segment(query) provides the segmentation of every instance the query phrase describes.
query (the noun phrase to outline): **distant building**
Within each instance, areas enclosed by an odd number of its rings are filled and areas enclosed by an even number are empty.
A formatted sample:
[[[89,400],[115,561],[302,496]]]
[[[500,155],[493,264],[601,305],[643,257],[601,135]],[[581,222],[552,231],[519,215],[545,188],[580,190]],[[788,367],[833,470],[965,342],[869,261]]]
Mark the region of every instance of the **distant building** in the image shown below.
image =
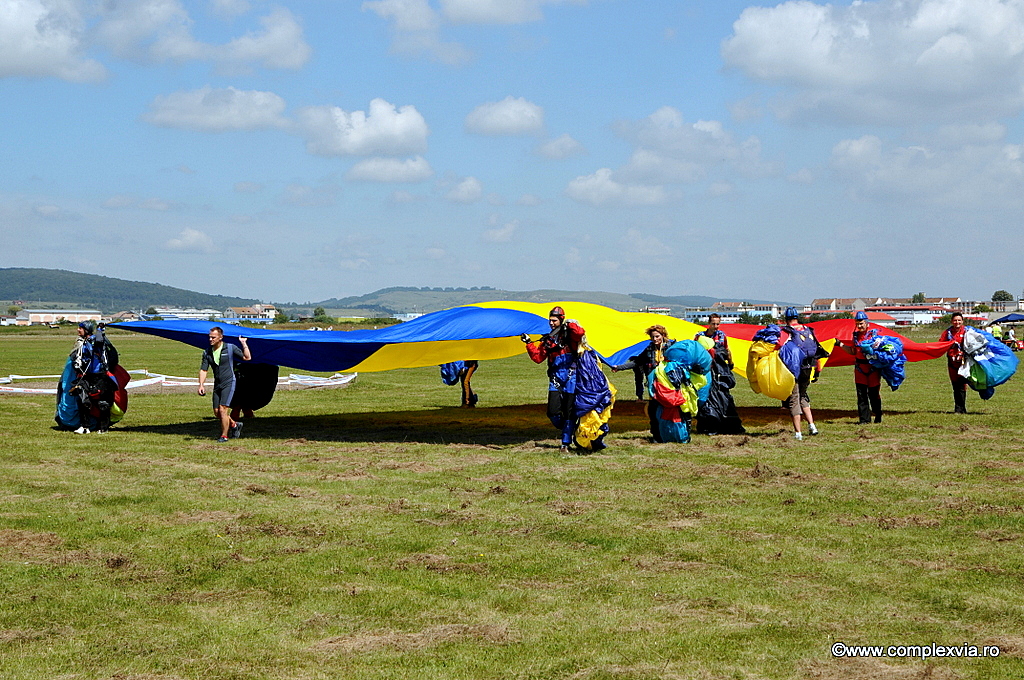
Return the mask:
[[[696,313],[687,314],[687,320],[692,320],[698,323],[706,323],[711,313],[717,313],[721,318],[722,323],[737,323],[743,314],[754,316],[770,315],[774,319],[781,317],[783,309],[776,303],[764,303],[754,304],[746,302],[724,302],[720,301],[713,304],[709,310],[702,310]]]
[[[266,304],[256,304],[248,307],[231,307],[226,310],[221,318],[225,321],[234,322],[267,323],[272,323],[277,313],[277,309],[274,305]]]
[[[884,313],[894,318],[896,325],[915,325],[932,323],[947,314],[951,313],[950,308],[932,304],[904,305],[890,305],[869,306],[866,310],[869,314],[876,312]]]
[[[869,307],[888,303],[887,298],[826,298],[813,300],[810,306],[810,313],[817,313],[862,311]]]
[[[140,315],[138,313],[131,311],[122,311],[111,316],[111,322],[125,322],[136,321],[140,319]]]
[[[102,321],[102,313],[98,310],[39,310],[23,309],[17,313],[15,324],[19,326],[46,325],[57,323],[61,320],[74,323],[91,320],[97,322]]]
[[[155,315],[148,316],[159,316],[165,320],[209,320],[211,317],[215,319],[220,319],[222,314],[219,310],[209,309],[205,309],[165,307],[154,307]]]
[[[668,315],[672,313],[672,308],[668,307],[655,307],[649,306],[640,310],[641,312]]]

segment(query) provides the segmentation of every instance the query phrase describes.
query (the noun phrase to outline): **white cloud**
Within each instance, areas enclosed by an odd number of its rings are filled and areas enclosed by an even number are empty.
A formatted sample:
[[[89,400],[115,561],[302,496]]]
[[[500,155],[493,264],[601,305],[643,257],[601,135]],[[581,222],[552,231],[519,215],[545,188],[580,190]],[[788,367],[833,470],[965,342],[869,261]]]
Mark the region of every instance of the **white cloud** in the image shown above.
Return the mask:
[[[215,48],[213,58],[223,66],[255,63],[267,68],[278,69],[298,69],[308,61],[312,54],[312,50],[304,40],[302,27],[288,9],[276,8],[272,13],[260,20],[262,31],[251,33],[233,40],[221,47]]]
[[[1002,144],[966,145],[951,149],[933,145],[887,146],[878,136],[866,135],[860,138],[843,140],[833,148],[830,166],[849,186],[854,196],[902,202],[913,201],[929,205],[960,206],[971,210],[982,204],[989,210],[1018,209],[1024,201],[1024,145]]]
[[[131,207],[135,202],[132,197],[125,195],[117,195],[109,198],[103,202],[102,207],[110,209],[121,209]]]
[[[583,145],[568,134],[564,134],[554,139],[548,141],[538,146],[537,153],[546,158],[554,160],[561,160],[572,157],[586,154],[587,150]]]
[[[286,127],[289,123],[282,115],[286,107],[285,101],[275,93],[258,91],[242,91],[234,88],[216,89],[207,86],[198,90],[178,92],[156,97],[151,105],[150,111],[143,115],[143,119],[157,126],[211,132]]]
[[[357,181],[386,182],[420,182],[430,178],[434,174],[428,162],[421,155],[404,160],[376,157],[363,160],[353,166],[346,175],[346,179]]]
[[[170,202],[158,198],[138,199],[132,196],[126,195],[116,195],[109,198],[101,204],[103,207],[108,209],[117,210],[129,208],[137,208],[161,212],[165,212],[171,210],[176,206]]]
[[[172,238],[166,241],[163,246],[165,250],[188,253],[209,254],[213,253],[215,250],[214,242],[210,236],[203,232],[192,228],[186,228],[180,232],[176,238]]]
[[[611,168],[601,168],[595,174],[577,177],[568,184],[566,194],[574,200],[598,206],[611,205],[655,205],[665,203],[669,197],[662,186],[626,185],[613,179]]]
[[[416,202],[423,199],[422,197],[403,190],[397,190],[392,193],[389,198],[389,202],[396,204],[404,204]]]
[[[383,19],[391,20],[395,31],[407,33],[431,31],[437,30],[440,25],[440,19],[427,0],[370,0],[362,3],[362,11],[371,10]]]
[[[497,216],[493,215],[489,221],[492,228],[485,230],[482,237],[485,242],[492,243],[506,243],[511,241],[519,227],[519,221],[514,219],[499,226]]]
[[[36,215],[45,219],[52,220],[60,219],[66,213],[58,206],[50,204],[43,204],[41,205],[36,205],[33,209]]]
[[[455,23],[492,24],[517,24],[536,21],[543,19],[542,6],[546,4],[556,4],[563,0],[440,0],[442,11],[447,19]],[[586,4],[586,0],[574,0],[574,4]]]
[[[314,154],[328,156],[384,154],[382,155],[401,155],[426,152],[429,129],[424,119],[414,106],[409,105],[399,108],[378,97],[370,102],[369,113],[361,111],[347,112],[337,107],[320,106],[303,108],[298,114],[298,126],[306,140],[307,151]]]
[[[734,193],[735,187],[731,182],[714,182],[709,185],[707,192],[709,196],[718,197]]]
[[[15,76],[34,77],[53,77],[74,82],[96,82],[105,78],[107,70],[98,62],[83,55],[85,23],[76,3],[71,0],[8,0],[0,5],[0,78]]]
[[[733,35],[722,43],[722,55],[728,66],[740,69],[750,78],[786,88],[788,95],[775,111],[787,118],[816,118],[846,122],[876,122],[901,124],[911,121],[962,121],[980,118],[989,120],[1019,113],[1024,107],[1024,6],[1019,0],[883,0],[823,5],[803,0],[792,0],[773,7],[751,7],[744,10],[733,26]]]
[[[393,38],[391,49],[393,53],[426,58],[450,65],[463,65],[473,56],[461,43],[443,41],[440,32],[451,24],[517,24],[542,19],[542,5],[553,4],[567,1],[579,5],[586,5],[588,0],[440,0],[440,13],[433,8],[428,0],[368,0],[362,3],[362,9],[372,11],[382,19],[389,22]]]
[[[95,29],[96,40],[120,57],[144,61],[164,62],[211,61],[223,70],[238,71],[252,65],[278,69],[297,69],[309,61],[312,51],[304,39],[302,28],[294,16],[286,9],[277,8],[258,20],[261,28],[219,46],[197,41],[191,33],[192,20],[180,0],[109,0],[102,5],[101,19]]]
[[[370,0],[362,4],[362,9],[372,11],[385,21],[390,21],[393,35],[392,52],[413,56],[426,56],[432,60],[451,65],[460,65],[466,63],[471,57],[470,52],[460,44],[443,42],[440,37],[441,18],[430,6],[427,0]]]
[[[787,177],[788,180],[796,183],[805,184],[811,184],[814,182],[815,178],[812,172],[807,168],[803,168]]]
[[[995,122],[981,124],[973,123],[941,126],[936,130],[935,142],[947,146],[954,147],[969,144],[988,144],[1000,142],[1006,138],[1007,130],[1005,126]]]
[[[461,181],[452,189],[447,193],[446,198],[450,201],[458,203],[472,203],[477,201],[482,197],[483,193],[482,185],[480,181],[474,177],[467,177]]]
[[[725,166],[747,177],[761,177],[777,174],[778,169],[775,164],[764,161],[761,157],[761,142],[753,136],[739,143],[720,121],[700,121],[690,124],[684,120],[681,111],[667,106],[659,109],[641,121],[620,123],[617,127],[621,136],[635,144],[636,148],[629,162],[617,174],[626,179],[648,183],[663,183],[694,182],[703,179],[716,167]]]
[[[245,14],[250,10],[250,4],[245,0],[211,0],[215,13],[223,17],[231,18]]]
[[[300,207],[322,207],[335,205],[337,194],[341,192],[339,187],[330,183],[322,183],[315,186],[311,186],[299,184],[291,184],[286,187],[282,200],[287,204]]]
[[[466,117],[465,126],[467,131],[485,135],[521,135],[538,134],[544,130],[544,114],[542,108],[524,98],[515,98],[508,96],[502,101],[485,103],[478,106]]]

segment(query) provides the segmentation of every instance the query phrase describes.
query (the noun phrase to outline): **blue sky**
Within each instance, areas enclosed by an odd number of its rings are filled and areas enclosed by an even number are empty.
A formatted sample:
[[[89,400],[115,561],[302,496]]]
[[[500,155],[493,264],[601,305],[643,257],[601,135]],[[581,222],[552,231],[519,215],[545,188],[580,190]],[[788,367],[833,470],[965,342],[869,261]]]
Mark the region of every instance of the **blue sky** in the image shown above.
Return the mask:
[[[59,268],[281,302],[360,294],[388,286],[490,286],[512,289],[557,288],[800,300],[871,295],[955,295],[983,300],[998,288],[1020,294],[1024,196],[1024,1],[964,0],[763,3],[677,0],[402,0],[267,2],[256,0],[0,0],[0,224],[3,232],[2,265]]]

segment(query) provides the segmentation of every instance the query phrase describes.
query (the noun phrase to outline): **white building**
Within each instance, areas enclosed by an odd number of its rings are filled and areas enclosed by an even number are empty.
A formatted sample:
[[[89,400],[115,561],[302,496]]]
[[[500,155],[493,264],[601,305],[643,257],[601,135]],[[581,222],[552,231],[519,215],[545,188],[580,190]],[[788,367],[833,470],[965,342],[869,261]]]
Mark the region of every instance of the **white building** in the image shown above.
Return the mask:
[[[226,310],[222,316],[222,320],[234,322],[237,321],[255,323],[272,323],[277,313],[277,309],[274,305],[266,304],[256,304],[248,307],[231,307]]]
[[[703,310],[699,312],[691,312],[686,315],[687,320],[692,320],[697,323],[706,323],[710,314],[717,313],[721,318],[722,323],[738,323],[741,315],[746,314],[757,316],[770,315],[774,320],[781,317],[783,310],[778,304],[772,303],[753,304],[746,302],[719,302],[713,304],[709,310]]]
[[[99,323],[103,317],[100,310],[38,310],[24,309],[18,312],[15,323],[19,326],[25,326],[57,323],[61,320],[74,323],[91,320]]]
[[[210,309],[206,309],[162,307],[154,307],[155,312],[155,316],[159,316],[165,320],[209,320],[211,317],[215,319],[221,319],[222,313],[218,310]]]

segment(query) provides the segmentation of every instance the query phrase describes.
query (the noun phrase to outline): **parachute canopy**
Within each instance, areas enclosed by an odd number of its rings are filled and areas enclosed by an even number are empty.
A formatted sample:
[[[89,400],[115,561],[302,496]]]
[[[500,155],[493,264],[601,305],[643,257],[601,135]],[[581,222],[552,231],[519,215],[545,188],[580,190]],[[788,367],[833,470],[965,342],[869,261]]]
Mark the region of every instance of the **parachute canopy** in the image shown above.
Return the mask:
[[[703,327],[659,314],[620,312],[598,305],[574,302],[540,303],[512,302],[492,302],[433,312],[404,323],[375,330],[334,331],[280,330],[249,328],[218,322],[177,320],[124,322],[109,325],[114,328],[150,334],[175,340],[200,348],[208,346],[208,330],[216,325],[224,330],[225,341],[236,345],[240,336],[247,337],[253,362],[273,364],[311,371],[348,371],[369,372],[411,367],[436,366],[455,361],[497,359],[525,353],[519,336],[524,333],[537,336],[550,331],[547,319],[548,311],[555,305],[565,308],[567,318],[578,320],[587,332],[588,343],[605,359],[629,348],[646,344],[644,329],[655,324],[664,324],[678,337],[691,337]]]
[[[518,336],[525,333],[536,337],[550,330],[546,316],[553,306],[562,306],[568,319],[577,319],[586,331],[588,343],[608,364],[621,364],[641,351],[649,343],[644,330],[653,325],[664,325],[670,337],[678,339],[693,338],[704,326],[661,314],[616,311],[599,305],[569,301],[542,303],[498,301],[433,312],[407,322],[375,330],[325,331],[248,328],[220,322],[177,320],[123,322],[109,325],[113,328],[145,333],[183,342],[198,348],[208,347],[208,330],[214,326],[223,328],[226,342],[237,344],[240,335],[248,338],[253,361],[311,371],[347,371],[370,372],[412,367],[437,366],[456,361],[498,359],[525,353]],[[754,334],[762,327],[730,324],[723,326],[735,357],[746,356]],[[918,343],[902,338],[908,362],[944,356],[950,343]],[[823,345],[828,338],[852,338],[853,320],[830,320],[811,324]],[[851,365],[854,359],[844,352],[834,352],[826,366]],[[746,378],[746,363],[739,360],[735,372]]]

